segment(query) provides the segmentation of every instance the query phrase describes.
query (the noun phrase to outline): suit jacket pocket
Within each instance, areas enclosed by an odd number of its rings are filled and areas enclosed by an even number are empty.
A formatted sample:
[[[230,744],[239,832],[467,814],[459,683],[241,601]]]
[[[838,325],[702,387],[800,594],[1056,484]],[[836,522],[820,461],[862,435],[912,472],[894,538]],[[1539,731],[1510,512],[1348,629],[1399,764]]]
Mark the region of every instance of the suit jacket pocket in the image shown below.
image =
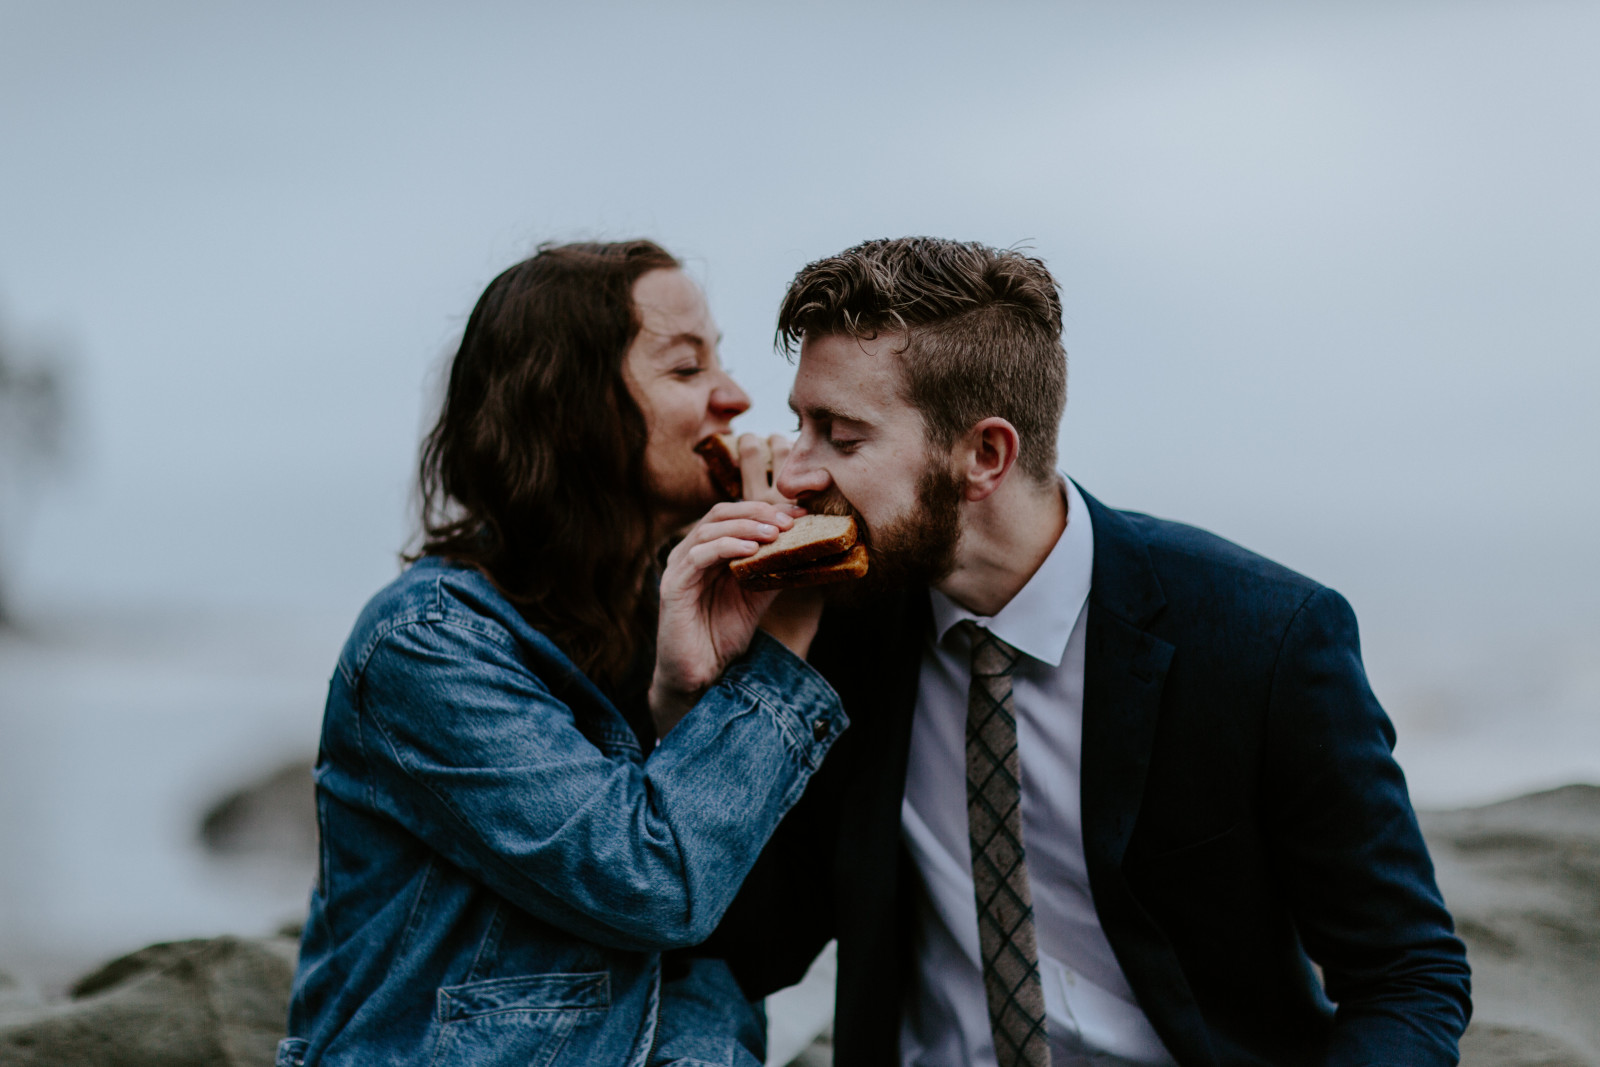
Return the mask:
[[[431,1063],[437,1067],[453,1065],[483,1067],[550,1067],[577,1030],[599,1024],[610,1005],[609,973],[603,972],[565,973],[493,979],[438,989],[436,1011],[439,1033]]]
[[[1268,903],[1262,894],[1269,891],[1252,827],[1237,823],[1225,831],[1158,853],[1135,852],[1131,847],[1124,868],[1132,892],[1182,953],[1185,947],[1195,948],[1195,942],[1215,942],[1212,947],[1221,947],[1240,925],[1248,926]]]
[[[1179,869],[1191,862],[1205,862],[1211,850],[1223,848],[1240,828],[1237,821],[1220,830],[1211,832],[1197,840],[1175,843],[1164,840],[1157,851],[1143,847],[1144,841],[1138,838],[1139,844],[1129,848],[1128,860],[1130,864],[1153,871],[1165,871]]]
[[[1282,979],[1286,967],[1299,967],[1294,928],[1253,824],[1240,822],[1225,832],[1157,854],[1130,857],[1124,869],[1132,892],[1167,937],[1193,987],[1205,987],[1228,1001],[1254,1005],[1258,1013],[1285,996]]]

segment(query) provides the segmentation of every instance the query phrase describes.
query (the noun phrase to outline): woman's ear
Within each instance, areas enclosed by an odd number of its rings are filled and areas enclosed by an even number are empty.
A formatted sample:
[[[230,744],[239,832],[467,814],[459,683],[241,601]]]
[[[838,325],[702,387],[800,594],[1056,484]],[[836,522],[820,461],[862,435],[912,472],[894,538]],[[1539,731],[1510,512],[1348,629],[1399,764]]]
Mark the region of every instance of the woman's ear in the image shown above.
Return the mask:
[[[966,468],[961,472],[964,479],[964,499],[973,502],[984,499],[998,489],[1015,463],[1019,452],[1020,438],[1015,428],[1009,421],[996,416],[983,419],[972,427],[964,438],[963,456]]]

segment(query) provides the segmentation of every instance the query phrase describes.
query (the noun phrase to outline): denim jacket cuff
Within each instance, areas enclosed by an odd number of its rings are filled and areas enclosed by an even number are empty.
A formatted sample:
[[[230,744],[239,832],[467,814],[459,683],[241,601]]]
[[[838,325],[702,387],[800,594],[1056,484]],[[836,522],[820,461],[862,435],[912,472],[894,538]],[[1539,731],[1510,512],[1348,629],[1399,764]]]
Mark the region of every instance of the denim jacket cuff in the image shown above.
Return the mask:
[[[833,689],[813,667],[771,636],[758,629],[746,654],[731,666],[718,684],[731,686],[751,696],[774,716],[789,748],[813,771],[821,763],[828,750],[849,724],[840,699]]]

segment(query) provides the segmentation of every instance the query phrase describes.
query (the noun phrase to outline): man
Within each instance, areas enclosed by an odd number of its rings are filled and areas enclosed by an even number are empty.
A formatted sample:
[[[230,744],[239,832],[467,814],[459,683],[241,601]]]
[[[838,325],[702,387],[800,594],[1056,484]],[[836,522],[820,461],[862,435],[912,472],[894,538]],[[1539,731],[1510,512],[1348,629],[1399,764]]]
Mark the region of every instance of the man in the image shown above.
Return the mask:
[[[871,594],[828,610],[810,658],[837,689],[854,724],[768,847],[716,941],[753,997],[793,983],[830,937],[840,942],[835,1047],[838,1067],[892,1064],[1452,1064],[1470,1011],[1468,971],[1391,751],[1395,734],[1363,676],[1353,613],[1336,592],[1198,529],[1107,508],[1056,471],[1054,444],[1066,392],[1057,285],[1039,260],[978,245],[918,238],[869,242],[804,268],[780,311],[779,336],[801,351],[792,398],[800,435],[776,482],[780,492],[818,510],[855,513],[872,551]]]

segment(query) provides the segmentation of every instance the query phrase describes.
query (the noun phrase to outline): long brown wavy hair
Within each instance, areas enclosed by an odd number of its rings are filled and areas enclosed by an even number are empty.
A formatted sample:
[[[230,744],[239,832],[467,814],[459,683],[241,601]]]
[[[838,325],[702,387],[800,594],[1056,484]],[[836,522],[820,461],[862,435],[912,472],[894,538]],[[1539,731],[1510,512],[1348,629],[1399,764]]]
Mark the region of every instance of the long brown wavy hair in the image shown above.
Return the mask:
[[[630,293],[635,281],[650,270],[676,268],[679,261],[648,239],[611,243],[547,244],[491,281],[472,312],[453,362],[440,416],[423,443],[419,474],[423,541],[419,554],[445,557],[479,569],[588,675],[603,684],[618,682],[653,637],[656,611],[648,577],[653,561],[652,526],[645,470],[646,423],[623,378],[623,359],[640,326]]]

